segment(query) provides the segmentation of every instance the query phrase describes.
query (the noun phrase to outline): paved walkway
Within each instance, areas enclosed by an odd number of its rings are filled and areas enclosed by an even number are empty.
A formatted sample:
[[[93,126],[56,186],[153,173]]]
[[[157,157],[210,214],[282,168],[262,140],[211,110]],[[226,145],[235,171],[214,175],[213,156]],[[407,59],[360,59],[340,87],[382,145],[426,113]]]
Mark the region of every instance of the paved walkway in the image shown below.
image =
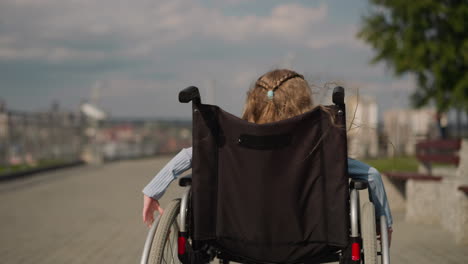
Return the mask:
[[[409,263],[454,263],[468,263],[468,245],[456,245],[449,233],[436,226],[411,224],[403,221],[404,217],[403,213],[396,213],[395,216],[394,232],[391,251],[392,263],[400,263],[404,264]]]
[[[168,160],[168,158],[153,159],[113,163],[98,167],[82,167],[63,170],[0,184],[0,263],[44,263],[48,264],[79,263],[138,263],[147,231],[141,220],[141,212],[142,200],[141,189]],[[468,263],[468,247],[456,246],[446,232],[430,226],[414,225],[402,222],[402,213],[395,213],[395,231],[392,246],[392,263]],[[173,185],[162,201],[163,206],[182,191],[179,187]]]

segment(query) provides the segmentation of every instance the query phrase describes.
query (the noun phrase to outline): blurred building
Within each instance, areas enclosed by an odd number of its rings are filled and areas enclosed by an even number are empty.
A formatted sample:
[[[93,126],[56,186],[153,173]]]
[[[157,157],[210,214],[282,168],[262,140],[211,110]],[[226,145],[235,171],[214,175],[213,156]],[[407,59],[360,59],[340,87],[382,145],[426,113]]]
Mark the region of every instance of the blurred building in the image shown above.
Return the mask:
[[[38,162],[47,163],[52,163],[57,161],[66,162],[78,160],[80,155],[82,142],[81,127],[82,121],[79,116],[72,112],[60,112],[57,106],[46,112],[28,112],[12,111],[7,109],[3,103],[0,107],[0,166],[17,166],[26,164],[30,166],[35,166]]]
[[[3,100],[0,99],[0,166],[4,166],[7,164],[8,154],[7,146],[8,144],[8,114],[6,111],[6,106]]]
[[[172,153],[178,152],[182,148],[191,146],[191,123],[184,121],[169,121],[147,120],[108,120],[103,122],[96,136],[96,144],[99,145],[102,152],[102,157],[104,161],[116,160],[151,156],[159,154]]]
[[[82,108],[80,113],[61,110],[58,103],[54,103],[49,111],[32,112],[13,111],[7,108],[0,98],[0,171],[10,172],[19,167],[32,167],[80,161],[93,162],[146,157],[160,154],[177,153],[181,148],[191,146],[191,121],[165,120],[112,120],[94,117],[97,112],[95,107]],[[83,113],[83,109],[88,113]]]
[[[430,137],[435,131],[436,124],[435,119],[436,114],[434,110],[430,109],[409,110],[407,109],[393,109],[383,113],[384,125],[384,132],[387,137],[387,155],[413,155],[415,152],[415,144],[419,141]]]
[[[377,131],[378,115],[378,111],[376,102],[374,98],[369,96],[348,96],[346,100],[346,110],[348,134],[348,153],[350,157],[361,158],[376,157],[378,154],[378,135]]]

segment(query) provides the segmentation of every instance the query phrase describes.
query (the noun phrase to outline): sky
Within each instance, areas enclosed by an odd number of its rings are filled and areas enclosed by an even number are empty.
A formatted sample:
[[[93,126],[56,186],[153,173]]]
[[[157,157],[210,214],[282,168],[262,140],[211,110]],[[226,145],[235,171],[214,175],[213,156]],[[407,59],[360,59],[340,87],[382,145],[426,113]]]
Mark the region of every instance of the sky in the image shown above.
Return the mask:
[[[6,102],[8,109],[27,111],[43,111],[49,109],[53,101],[58,101],[61,108],[76,111],[81,102],[94,98],[100,107],[115,117],[171,118],[190,119],[190,105],[179,103],[177,97],[179,91],[188,86],[194,85],[200,88],[203,102],[216,104],[237,116],[241,114],[247,90],[260,75],[275,68],[290,68],[304,75],[314,88],[317,103],[331,104],[324,87],[328,83],[340,83],[345,87],[347,95],[356,94],[375,97],[379,107],[379,116],[387,109],[408,106],[407,98],[415,86],[411,77],[396,78],[384,64],[369,65],[374,53],[370,46],[356,38],[364,15],[370,10],[367,0],[343,1],[211,0],[0,0],[0,98]]]

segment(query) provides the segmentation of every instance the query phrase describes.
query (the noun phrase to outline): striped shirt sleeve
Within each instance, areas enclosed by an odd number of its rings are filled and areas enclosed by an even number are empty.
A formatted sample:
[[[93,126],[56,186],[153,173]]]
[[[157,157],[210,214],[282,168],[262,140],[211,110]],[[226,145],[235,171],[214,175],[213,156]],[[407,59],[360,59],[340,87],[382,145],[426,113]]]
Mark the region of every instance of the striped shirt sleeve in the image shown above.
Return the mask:
[[[143,190],[144,194],[157,200],[158,200],[162,197],[170,183],[174,180],[180,175],[184,172],[191,168],[192,154],[192,147],[186,149],[182,149],[170,162],[165,165]]]

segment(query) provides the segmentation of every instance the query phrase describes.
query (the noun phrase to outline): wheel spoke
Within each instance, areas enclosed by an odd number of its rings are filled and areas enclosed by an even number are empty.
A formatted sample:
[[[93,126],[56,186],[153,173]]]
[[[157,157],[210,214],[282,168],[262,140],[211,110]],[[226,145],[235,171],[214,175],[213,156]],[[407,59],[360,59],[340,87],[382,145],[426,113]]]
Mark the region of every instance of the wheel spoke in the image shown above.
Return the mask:
[[[178,229],[178,224],[176,221],[171,224],[170,230],[169,228],[168,233],[163,252],[164,255],[170,255],[165,258],[169,261],[167,258],[170,258],[170,262],[172,264],[181,262],[178,259],[177,250],[176,252],[177,244],[177,236],[179,228]]]

